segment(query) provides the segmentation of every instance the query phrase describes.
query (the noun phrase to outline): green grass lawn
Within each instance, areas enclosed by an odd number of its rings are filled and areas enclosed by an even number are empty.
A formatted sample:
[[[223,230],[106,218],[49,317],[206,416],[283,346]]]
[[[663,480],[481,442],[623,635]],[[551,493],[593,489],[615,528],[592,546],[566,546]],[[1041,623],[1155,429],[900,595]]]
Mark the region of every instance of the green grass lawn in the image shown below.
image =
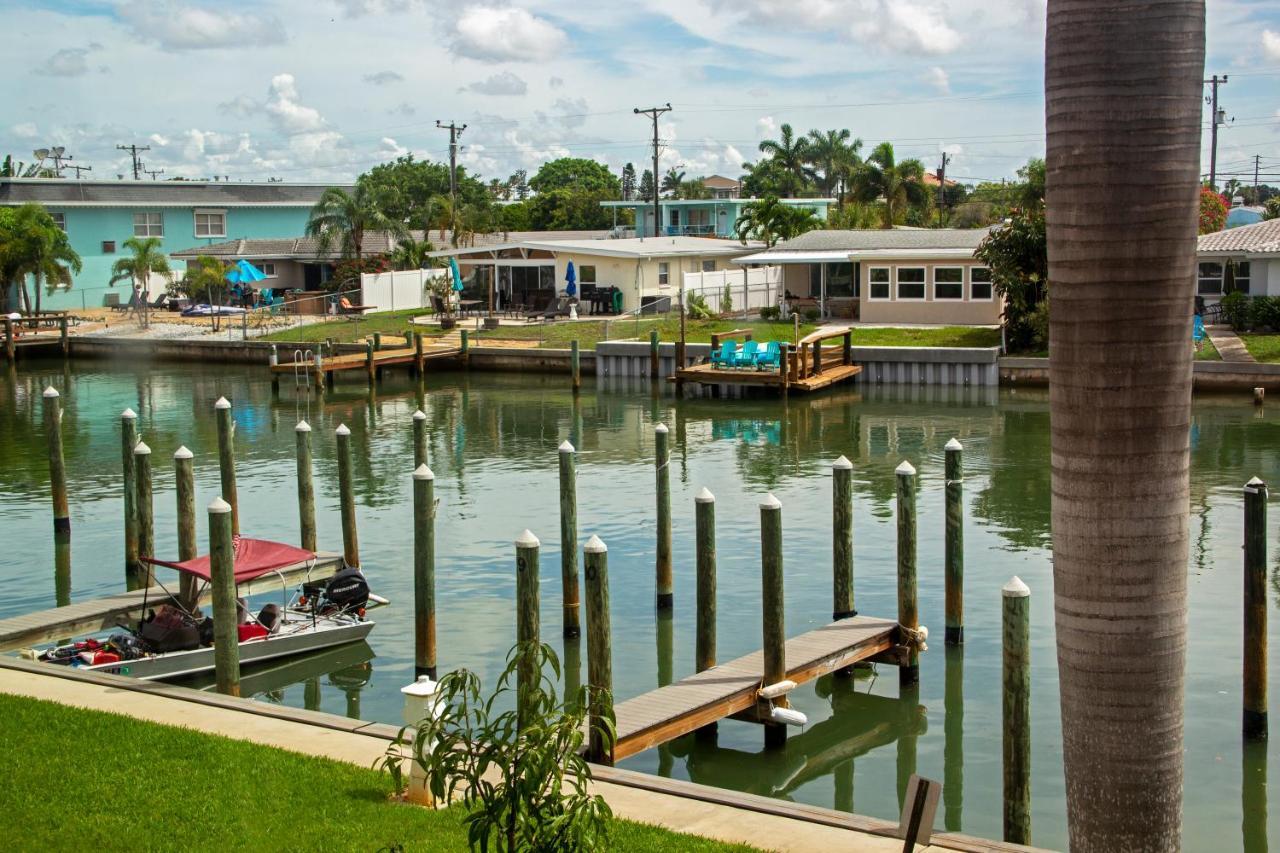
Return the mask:
[[[366,315],[355,322],[351,316],[332,317],[326,320],[285,329],[262,336],[259,340],[283,342],[317,342],[332,338],[337,342],[343,343],[361,340],[375,332],[385,335],[402,334],[411,328],[410,321],[412,317],[431,313],[427,308],[392,312],[384,312]],[[424,331],[425,327],[411,327]]]
[[[390,802],[391,784],[386,774],[351,765],[107,713],[77,709],[27,698],[0,695],[0,718],[5,719],[5,775],[0,811],[9,830],[5,847],[11,850],[336,850],[373,851],[399,846],[414,851],[459,851],[467,849],[461,809],[435,811]],[[752,849],[679,834],[636,823],[614,821],[609,849],[628,851],[744,851]]]
[[[1275,363],[1280,362],[1280,334],[1243,333],[1239,335],[1249,353],[1254,357],[1257,362],[1268,363]]]
[[[991,347],[1000,345],[1000,329],[956,326],[934,328],[856,328],[853,335],[853,345],[861,346],[966,347]]]
[[[1206,337],[1203,341],[1200,349],[1195,352],[1194,359],[1198,361],[1220,361],[1221,357],[1214,344]],[[1280,352],[1277,352],[1277,356],[1280,357]]]

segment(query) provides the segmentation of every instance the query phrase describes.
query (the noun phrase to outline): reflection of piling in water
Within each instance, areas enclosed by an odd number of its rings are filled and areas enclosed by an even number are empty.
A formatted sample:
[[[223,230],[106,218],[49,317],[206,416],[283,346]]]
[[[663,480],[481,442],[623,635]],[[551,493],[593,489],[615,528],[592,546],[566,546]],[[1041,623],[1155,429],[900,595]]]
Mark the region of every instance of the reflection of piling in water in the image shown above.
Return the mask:
[[[1245,853],[1265,853],[1268,849],[1267,747],[1266,740],[1245,740],[1243,744],[1242,761],[1241,793],[1243,849]]]
[[[959,646],[947,646],[945,650],[944,723],[944,778],[943,782],[944,826],[949,831],[961,831],[962,821],[964,752],[963,747],[963,677],[964,667],[963,648]]]
[[[304,684],[304,707],[306,710],[319,711],[321,707],[321,683],[319,677],[315,677],[306,680]]]
[[[70,605],[71,587],[71,542],[69,537],[55,537],[54,545],[55,567],[55,604],[59,607]]]
[[[912,775],[916,773],[917,761],[917,733],[909,728],[898,738],[896,746],[896,774],[898,807],[900,812],[904,806],[907,788]],[[912,706],[918,705],[919,693],[918,686],[913,684],[900,689],[899,698],[902,703]]]

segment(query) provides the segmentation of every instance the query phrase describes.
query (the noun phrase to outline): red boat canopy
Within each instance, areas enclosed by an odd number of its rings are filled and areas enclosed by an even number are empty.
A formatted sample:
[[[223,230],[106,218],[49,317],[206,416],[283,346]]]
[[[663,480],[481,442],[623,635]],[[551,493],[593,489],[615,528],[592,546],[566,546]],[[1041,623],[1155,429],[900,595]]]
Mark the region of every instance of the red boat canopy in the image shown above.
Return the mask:
[[[233,540],[234,554],[234,579],[236,584],[251,580],[273,571],[297,564],[315,560],[316,556],[313,552],[286,544],[272,541],[242,537],[237,537]],[[210,581],[210,555],[203,555],[187,561],[173,562],[144,557],[145,561],[154,565],[168,567]]]

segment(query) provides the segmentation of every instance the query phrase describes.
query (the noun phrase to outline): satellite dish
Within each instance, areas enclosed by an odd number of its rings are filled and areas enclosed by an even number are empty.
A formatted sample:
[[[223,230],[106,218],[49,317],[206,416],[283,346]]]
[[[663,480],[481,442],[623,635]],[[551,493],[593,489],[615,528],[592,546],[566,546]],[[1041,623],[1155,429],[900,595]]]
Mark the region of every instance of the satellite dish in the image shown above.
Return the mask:
[[[33,152],[33,156],[40,160],[46,159],[49,155],[49,149],[37,149]]]
[[[51,149],[52,153],[55,158],[60,158],[65,151],[65,147],[61,146],[58,146]]]

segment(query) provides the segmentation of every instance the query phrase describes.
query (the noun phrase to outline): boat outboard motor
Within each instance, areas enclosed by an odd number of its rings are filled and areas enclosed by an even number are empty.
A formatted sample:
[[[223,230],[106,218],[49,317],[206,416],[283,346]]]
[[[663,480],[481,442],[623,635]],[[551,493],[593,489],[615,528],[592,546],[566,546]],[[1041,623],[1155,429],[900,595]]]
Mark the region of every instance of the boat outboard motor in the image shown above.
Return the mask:
[[[357,612],[363,609],[367,604],[370,592],[368,583],[359,568],[347,567],[334,574],[327,583],[317,604],[317,609],[322,612],[333,609],[342,612]]]

